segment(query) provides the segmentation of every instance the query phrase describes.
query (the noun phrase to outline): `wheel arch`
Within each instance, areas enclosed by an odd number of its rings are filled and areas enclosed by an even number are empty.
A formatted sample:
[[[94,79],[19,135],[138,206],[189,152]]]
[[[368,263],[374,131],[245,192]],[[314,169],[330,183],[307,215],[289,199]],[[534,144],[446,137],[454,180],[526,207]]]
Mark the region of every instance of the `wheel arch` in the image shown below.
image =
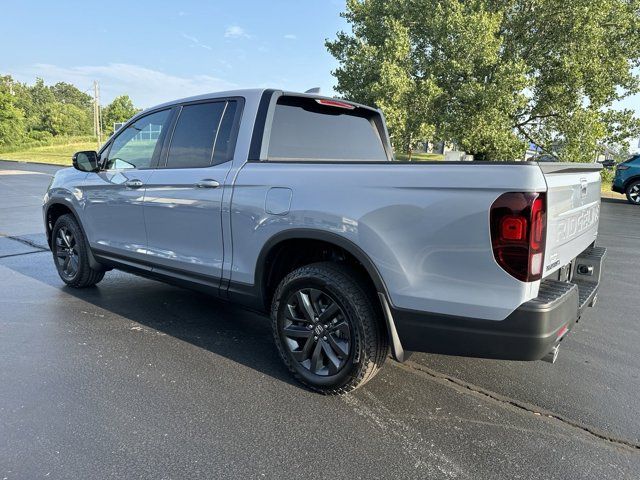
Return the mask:
[[[55,199],[46,205],[44,214],[46,237],[48,245],[51,249],[52,235],[52,231],[56,221],[61,216],[67,214],[71,214],[75,219],[88,243],[88,238],[79,216],[76,211],[72,203],[64,199]],[[87,252],[90,266],[95,269],[104,269],[104,266],[96,260],[89,245],[88,245]]]
[[[46,206],[44,215],[45,221],[45,229],[47,242],[50,248],[52,239],[51,238],[53,227],[59,217],[65,214],[70,214],[74,216],[77,222],[78,221],[78,217],[73,208],[73,207],[63,200],[56,200]]]
[[[272,263],[282,247],[287,242],[317,242],[336,247],[348,253],[361,264],[378,292],[382,292],[387,295],[386,287],[380,274],[372,261],[364,251],[349,239],[334,233],[315,229],[292,229],[274,235],[263,246],[257,259],[255,273],[255,285],[266,300],[264,296]]]
[[[259,254],[256,264],[254,283],[257,292],[264,307],[268,311],[272,296],[280,280],[290,271],[302,265],[296,264],[295,259],[288,258],[288,263],[294,267],[278,270],[282,254],[286,246],[298,245],[319,246],[336,249],[332,253],[344,252],[360,266],[360,270],[374,291],[370,292],[375,306],[380,312],[385,322],[393,355],[396,360],[402,361],[405,356],[396,331],[394,322],[389,310],[389,295],[382,276],[371,259],[360,247],[350,240],[333,232],[311,229],[291,229],[274,235],[265,243]],[[331,260],[331,258],[314,258],[313,261],[324,260]]]

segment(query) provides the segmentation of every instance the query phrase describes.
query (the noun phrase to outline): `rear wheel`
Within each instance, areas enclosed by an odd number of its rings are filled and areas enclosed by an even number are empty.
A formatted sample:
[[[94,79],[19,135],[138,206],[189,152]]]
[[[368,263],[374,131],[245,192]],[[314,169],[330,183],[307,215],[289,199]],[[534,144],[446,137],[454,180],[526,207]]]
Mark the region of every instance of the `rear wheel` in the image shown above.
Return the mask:
[[[91,268],[88,257],[88,244],[84,235],[73,215],[66,214],[59,217],[55,223],[52,232],[51,248],[55,264],[60,278],[68,285],[77,288],[83,288],[95,285],[104,277],[104,271]]]
[[[640,180],[636,180],[629,185],[626,190],[626,195],[629,202],[636,205],[640,205]]]
[[[357,388],[373,378],[384,362],[388,349],[387,339],[378,310],[374,304],[374,298],[367,294],[362,282],[358,281],[358,273],[343,265],[327,262],[300,267],[285,277],[277,288],[272,305],[272,324],[275,341],[283,361],[298,380],[309,387],[324,394],[342,394]]]

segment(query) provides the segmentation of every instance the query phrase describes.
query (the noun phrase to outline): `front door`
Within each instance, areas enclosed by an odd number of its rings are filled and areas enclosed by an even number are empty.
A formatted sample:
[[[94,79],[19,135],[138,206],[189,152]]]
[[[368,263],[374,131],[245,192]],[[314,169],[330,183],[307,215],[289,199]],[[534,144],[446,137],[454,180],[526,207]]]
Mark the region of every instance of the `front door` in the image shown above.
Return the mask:
[[[100,172],[88,174],[83,191],[85,215],[85,228],[91,247],[99,252],[141,260],[146,259],[146,248],[147,240],[143,212],[143,204],[146,185],[152,173],[151,168],[159,157],[165,128],[168,122],[171,110],[167,109],[149,114],[140,118],[119,132],[102,154]]]
[[[153,173],[148,181],[144,204],[144,214],[148,239],[147,249],[149,256],[153,258],[154,270],[175,275],[185,275],[210,286],[217,286],[222,273],[223,257],[222,214],[223,191],[227,174],[231,167],[234,145],[234,133],[238,119],[238,100],[186,104],[179,108],[174,129],[168,142],[166,158]]]

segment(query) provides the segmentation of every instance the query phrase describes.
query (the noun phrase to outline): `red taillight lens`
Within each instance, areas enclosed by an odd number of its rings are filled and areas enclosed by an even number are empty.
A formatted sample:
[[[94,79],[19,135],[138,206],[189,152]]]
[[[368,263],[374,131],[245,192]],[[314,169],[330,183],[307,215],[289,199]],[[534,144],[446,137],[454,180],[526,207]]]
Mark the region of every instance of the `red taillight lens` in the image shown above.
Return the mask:
[[[539,197],[534,200],[531,210],[531,220],[532,226],[531,230],[530,243],[532,249],[539,251],[544,241],[543,234],[545,228],[544,215],[544,201]]]
[[[514,216],[505,216],[501,221],[500,234],[502,240],[511,241],[516,241],[526,239],[527,223],[526,218]]]
[[[510,274],[521,281],[528,282],[539,280],[542,274],[546,233],[546,198],[544,193],[528,193],[510,192],[502,195],[492,204],[490,215],[490,224],[492,244],[494,256],[498,264]]]

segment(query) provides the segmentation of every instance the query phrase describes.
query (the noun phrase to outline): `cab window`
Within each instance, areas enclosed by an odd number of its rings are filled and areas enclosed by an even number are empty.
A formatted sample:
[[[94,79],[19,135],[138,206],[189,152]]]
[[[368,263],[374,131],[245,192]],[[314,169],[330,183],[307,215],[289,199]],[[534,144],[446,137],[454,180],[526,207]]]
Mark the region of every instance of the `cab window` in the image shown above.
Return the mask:
[[[231,135],[235,114],[237,101],[219,101],[189,105],[182,107],[171,139],[166,166],[168,168],[191,168],[206,167],[223,163],[230,159],[231,143]]]
[[[160,139],[170,114],[170,108],[142,117],[121,131],[113,141],[107,158],[103,167],[108,170],[117,169],[149,168],[154,160],[159,154],[161,147]]]

